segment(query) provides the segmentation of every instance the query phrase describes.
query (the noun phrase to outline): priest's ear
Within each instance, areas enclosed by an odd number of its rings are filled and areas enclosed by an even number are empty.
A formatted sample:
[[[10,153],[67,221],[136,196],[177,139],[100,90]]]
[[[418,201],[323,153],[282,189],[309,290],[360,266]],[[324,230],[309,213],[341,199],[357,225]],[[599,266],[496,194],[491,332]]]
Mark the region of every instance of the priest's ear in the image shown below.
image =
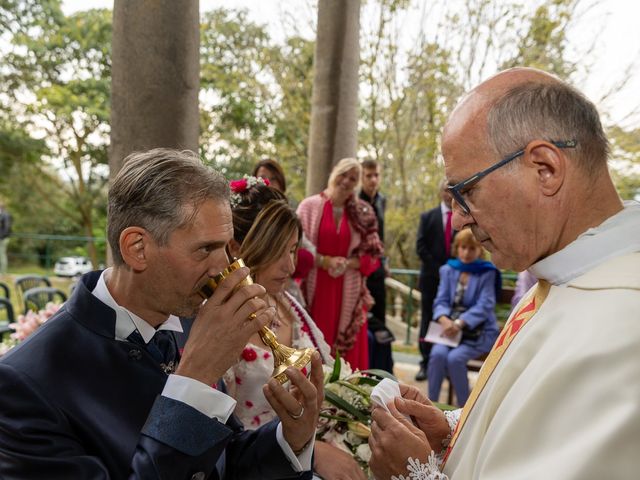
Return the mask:
[[[556,195],[564,183],[567,169],[567,159],[565,154],[559,147],[552,143],[541,140],[534,140],[527,145],[526,150],[529,153],[528,160],[535,169],[538,187],[543,195],[550,197]]]
[[[125,263],[135,271],[142,271],[146,269],[147,265],[147,259],[148,251],[152,241],[147,231],[141,227],[134,226],[126,228],[121,232],[119,242],[121,254]]]

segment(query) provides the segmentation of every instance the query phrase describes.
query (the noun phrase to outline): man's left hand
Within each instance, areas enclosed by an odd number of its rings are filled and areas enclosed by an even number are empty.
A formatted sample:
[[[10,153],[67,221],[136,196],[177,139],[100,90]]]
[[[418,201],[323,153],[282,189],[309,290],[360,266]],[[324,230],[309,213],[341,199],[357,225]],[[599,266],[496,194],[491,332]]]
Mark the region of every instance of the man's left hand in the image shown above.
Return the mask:
[[[310,442],[316,433],[320,407],[324,397],[323,386],[323,375],[322,364],[319,353],[315,352],[312,357],[310,379],[306,378],[300,371],[291,367],[286,370],[286,374],[292,385],[289,392],[273,378],[262,388],[266,398],[280,418],[284,438],[294,452],[298,452]]]

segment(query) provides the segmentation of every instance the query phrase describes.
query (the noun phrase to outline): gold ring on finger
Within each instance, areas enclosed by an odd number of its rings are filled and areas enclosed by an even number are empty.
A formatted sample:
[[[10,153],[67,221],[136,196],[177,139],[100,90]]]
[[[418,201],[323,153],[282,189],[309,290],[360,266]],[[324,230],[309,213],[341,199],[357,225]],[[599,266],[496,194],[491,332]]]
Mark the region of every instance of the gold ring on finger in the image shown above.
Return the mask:
[[[302,405],[300,405],[301,409],[299,413],[297,414],[291,414],[289,411],[288,413],[291,418],[295,420],[299,419],[303,416],[304,412],[304,406]]]

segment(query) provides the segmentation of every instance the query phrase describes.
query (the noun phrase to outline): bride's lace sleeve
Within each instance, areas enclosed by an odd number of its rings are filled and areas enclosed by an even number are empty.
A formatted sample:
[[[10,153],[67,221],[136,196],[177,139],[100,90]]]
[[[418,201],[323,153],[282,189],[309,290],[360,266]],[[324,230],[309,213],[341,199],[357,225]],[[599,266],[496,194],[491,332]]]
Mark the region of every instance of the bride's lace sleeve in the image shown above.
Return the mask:
[[[408,458],[407,465],[408,476],[402,475],[396,476],[392,476],[392,480],[448,480],[448,476],[440,471],[444,454],[461,416],[462,409],[458,409],[451,411],[445,411],[444,414],[449,426],[450,432],[448,436],[442,441],[442,451],[437,455],[432,451],[429,456],[426,464],[421,463],[419,459]]]

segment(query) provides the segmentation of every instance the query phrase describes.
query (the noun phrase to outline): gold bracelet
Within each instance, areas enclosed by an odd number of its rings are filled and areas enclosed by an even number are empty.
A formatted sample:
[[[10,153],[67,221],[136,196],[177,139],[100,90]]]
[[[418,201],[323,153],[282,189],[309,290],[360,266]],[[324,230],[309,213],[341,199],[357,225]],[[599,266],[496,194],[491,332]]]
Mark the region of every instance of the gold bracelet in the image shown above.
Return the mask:
[[[328,270],[329,265],[329,261],[330,257],[328,256],[322,256],[321,263],[321,267],[326,270]]]

